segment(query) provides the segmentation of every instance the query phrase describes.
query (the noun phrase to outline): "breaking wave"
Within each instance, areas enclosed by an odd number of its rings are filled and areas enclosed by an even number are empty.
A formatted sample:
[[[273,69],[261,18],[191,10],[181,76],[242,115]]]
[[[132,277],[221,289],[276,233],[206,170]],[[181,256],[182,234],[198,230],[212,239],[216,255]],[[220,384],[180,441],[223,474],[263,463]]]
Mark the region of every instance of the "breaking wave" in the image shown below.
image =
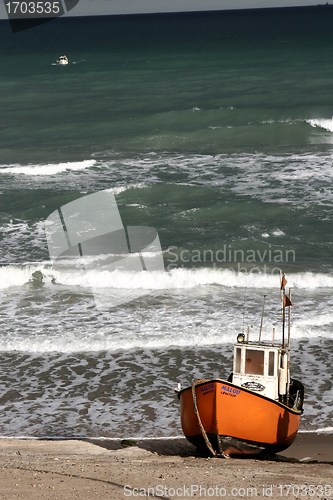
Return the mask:
[[[179,268],[168,271],[133,271],[117,269],[108,271],[102,268],[98,268],[85,270],[78,265],[59,269],[53,268],[52,263],[48,261],[43,263],[32,263],[24,265],[10,265],[0,267],[0,289],[21,286],[36,279],[50,285],[59,284],[70,286],[92,286],[96,288],[160,290],[187,289],[208,285],[218,285],[228,288],[244,288],[255,289],[270,288],[274,289],[279,287],[280,277],[276,271],[275,274],[246,271],[237,272],[231,269],[198,268],[186,269]],[[304,290],[323,288],[333,288],[333,276],[322,273],[305,272],[301,273],[288,273],[288,286]]]
[[[54,164],[25,165],[15,165],[9,166],[3,165],[0,169],[0,173],[21,174],[32,176],[46,176],[55,175],[67,171],[77,171],[86,169],[91,167],[95,165],[96,160],[83,160],[85,161],[73,162],[66,162]]]
[[[310,124],[313,127],[318,127],[326,130],[330,132],[333,132],[333,117],[330,119],[310,119],[305,121]]]

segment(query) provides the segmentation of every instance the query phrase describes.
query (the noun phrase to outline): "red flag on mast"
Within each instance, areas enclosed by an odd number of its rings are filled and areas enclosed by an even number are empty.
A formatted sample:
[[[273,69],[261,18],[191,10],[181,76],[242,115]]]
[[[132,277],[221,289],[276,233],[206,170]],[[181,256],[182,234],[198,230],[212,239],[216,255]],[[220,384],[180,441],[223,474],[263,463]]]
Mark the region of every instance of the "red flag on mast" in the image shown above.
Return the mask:
[[[283,306],[284,307],[286,307],[293,306],[293,305],[290,300],[286,295],[284,295]]]
[[[287,280],[285,279],[285,275],[283,274],[281,282],[281,290],[284,289],[287,283]]]

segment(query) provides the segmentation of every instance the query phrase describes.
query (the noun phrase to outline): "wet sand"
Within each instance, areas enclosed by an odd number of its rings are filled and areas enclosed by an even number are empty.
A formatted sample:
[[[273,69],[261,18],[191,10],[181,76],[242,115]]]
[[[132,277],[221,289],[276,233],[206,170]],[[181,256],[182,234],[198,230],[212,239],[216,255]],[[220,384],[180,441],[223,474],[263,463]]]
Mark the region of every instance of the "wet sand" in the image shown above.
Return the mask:
[[[90,499],[97,498],[115,500],[128,497],[153,498],[209,498],[216,499],[225,497],[246,498],[255,496],[274,498],[333,498],[333,434],[299,434],[294,444],[287,450],[268,459],[240,458],[213,458],[198,455],[194,447],[183,439],[129,441],[127,445],[117,441],[44,440],[0,439],[0,499],[12,500],[17,499],[31,500],[48,499]]]

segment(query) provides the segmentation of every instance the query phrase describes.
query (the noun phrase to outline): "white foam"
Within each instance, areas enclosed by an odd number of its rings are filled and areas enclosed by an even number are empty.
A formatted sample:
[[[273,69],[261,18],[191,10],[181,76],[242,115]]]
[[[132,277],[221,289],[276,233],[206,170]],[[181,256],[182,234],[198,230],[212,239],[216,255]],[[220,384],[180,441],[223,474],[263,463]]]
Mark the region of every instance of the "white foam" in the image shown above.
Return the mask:
[[[30,280],[32,272],[38,269],[37,265],[35,268],[28,266],[20,266],[11,265],[7,266],[0,266],[0,288],[5,289],[11,287],[18,287],[22,286]]]
[[[185,289],[194,288],[198,286],[213,285],[218,285],[229,288],[241,288],[258,289],[269,288],[274,289],[279,287],[280,277],[276,274],[260,274],[256,272],[236,272],[230,269],[221,269],[200,268],[196,269],[174,269],[169,272],[158,271],[152,272],[140,271],[142,272],[134,272],[117,270],[112,272],[95,270],[87,272],[87,276],[92,284],[98,288],[104,288],[139,289],[156,290]],[[317,273],[288,274],[288,286],[301,289],[333,288],[333,276]]]
[[[73,267],[54,269],[49,262],[39,264],[13,265],[0,267],[0,285],[2,290],[0,304],[2,316],[15,327],[15,331],[0,337],[0,351],[45,352],[85,352],[123,349],[204,346],[227,344],[233,341],[233,337],[244,323],[255,326],[250,335],[256,338],[262,304],[262,294],[268,293],[262,339],[271,339],[272,326],[280,324],[280,304],[279,275],[238,274],[228,270],[200,269],[175,269],[170,272],[134,272],[117,270],[110,272],[94,269],[87,271]],[[293,290],[295,306],[293,310],[292,332],[293,340],[304,339],[331,338],[333,319],[330,300],[333,277],[307,273],[288,274],[288,286],[308,290],[311,282],[314,290],[311,294]],[[125,292],[124,307],[112,307],[112,299]],[[100,292],[105,300],[105,307],[99,311],[94,306]],[[34,313],[34,328],[30,328],[30,310]],[[143,290],[142,297],[133,302],[137,290]],[[43,284],[37,279],[42,275],[32,276],[37,270],[43,275]],[[59,319],[59,309],[63,313]],[[325,291],[320,287],[324,283]],[[29,310],[24,306],[29,303]]]
[[[274,233],[271,233],[275,236],[282,236],[286,234],[282,231],[283,230],[278,229],[272,232]]]
[[[261,153],[247,154],[188,155],[163,153],[157,154],[149,153],[130,158],[113,158],[97,160],[90,159],[78,162],[38,165],[3,165],[0,169],[0,173],[22,174],[20,181],[24,182],[24,176],[35,176],[40,183],[54,182],[54,176],[58,174],[59,189],[70,174],[78,170],[91,169],[86,177],[71,175],[71,182],[80,191],[100,186],[101,180],[109,179],[111,169],[115,182],[112,190],[116,195],[131,187],[144,188],[153,184],[161,184],[161,174],[166,171],[169,175],[181,173],[187,177],[186,183],[177,183],[193,187],[202,185],[217,189],[221,187],[240,194],[249,194],[266,202],[284,203],[289,202],[296,203],[313,201],[331,203],[332,197],[329,181],[333,181],[333,172],[331,167],[333,159],[333,150],[323,153],[316,153],[269,155]],[[231,176],[221,175],[221,168],[228,168],[233,171]],[[331,119],[328,123],[318,120],[323,125],[330,127]],[[136,183],[132,184],[134,178]]]
[[[179,268],[168,271],[141,271],[137,272],[118,269],[109,271],[96,263],[96,268],[86,270],[80,267],[84,260],[63,261],[63,269],[53,268],[51,262],[38,263],[22,265],[0,266],[0,289],[12,286],[21,286],[30,280],[34,272],[39,271],[43,274],[47,282],[54,278],[56,282],[69,286],[93,286],[97,288],[163,290],[189,289],[207,285],[219,285],[230,289],[237,288],[259,289],[268,288],[274,289],[279,288],[280,276],[275,274],[252,272],[237,272],[231,269],[197,268],[187,269]],[[333,276],[320,273],[304,272],[306,273],[288,273],[288,286],[305,290],[323,288],[333,288]],[[85,260],[91,264],[97,257],[89,257]]]
[[[0,173],[22,174],[30,176],[50,176],[58,174],[67,171],[77,171],[92,167],[97,163],[96,160],[85,160],[78,162],[69,162],[54,164],[27,165],[5,166],[0,167]]]
[[[318,127],[326,130],[330,132],[333,132],[333,117],[330,119],[310,119],[305,121],[310,124],[313,127]]]
[[[147,184],[142,182],[138,183],[130,184],[123,186],[119,186],[111,188],[105,190],[103,191],[110,192],[116,195],[126,191],[130,189],[143,189],[147,187]],[[130,204],[127,206],[142,206],[138,204],[134,204],[130,205]]]
[[[328,151],[324,153],[300,153],[268,155],[261,153],[246,154],[188,155],[162,153],[158,155],[142,155],[136,158],[106,162],[112,167],[123,165],[127,174],[130,174],[140,182],[159,183],[161,173],[165,171],[168,175],[181,173],[187,176],[187,183],[181,183],[192,187],[200,185],[209,186],[215,189],[221,187],[238,193],[248,195],[251,191],[251,196],[267,202],[275,202],[279,203],[317,201],[331,203],[332,194],[328,184],[328,180],[333,180],[333,172],[331,167],[333,159],[333,151]],[[232,169],[232,175],[226,176],[221,174],[221,167]]]
[[[311,430],[306,429],[302,430],[299,430],[299,433],[307,433],[314,434],[312,433],[321,434],[329,434],[333,433],[333,427],[323,427],[325,428],[309,429]]]

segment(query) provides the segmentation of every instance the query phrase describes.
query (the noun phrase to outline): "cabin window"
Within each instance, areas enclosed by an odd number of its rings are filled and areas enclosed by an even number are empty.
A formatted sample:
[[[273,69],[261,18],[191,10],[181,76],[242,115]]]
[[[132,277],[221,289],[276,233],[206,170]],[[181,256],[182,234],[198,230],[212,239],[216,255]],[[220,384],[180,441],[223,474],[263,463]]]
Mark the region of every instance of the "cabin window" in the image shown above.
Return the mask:
[[[246,349],[245,371],[246,374],[264,375],[264,351],[258,350],[252,350],[248,349],[247,351]]]
[[[275,352],[271,352],[273,351],[269,352],[269,358],[268,375],[270,376],[274,376],[275,358]]]
[[[236,373],[240,373],[241,369],[241,350],[240,348],[236,348],[235,365],[235,371]]]

